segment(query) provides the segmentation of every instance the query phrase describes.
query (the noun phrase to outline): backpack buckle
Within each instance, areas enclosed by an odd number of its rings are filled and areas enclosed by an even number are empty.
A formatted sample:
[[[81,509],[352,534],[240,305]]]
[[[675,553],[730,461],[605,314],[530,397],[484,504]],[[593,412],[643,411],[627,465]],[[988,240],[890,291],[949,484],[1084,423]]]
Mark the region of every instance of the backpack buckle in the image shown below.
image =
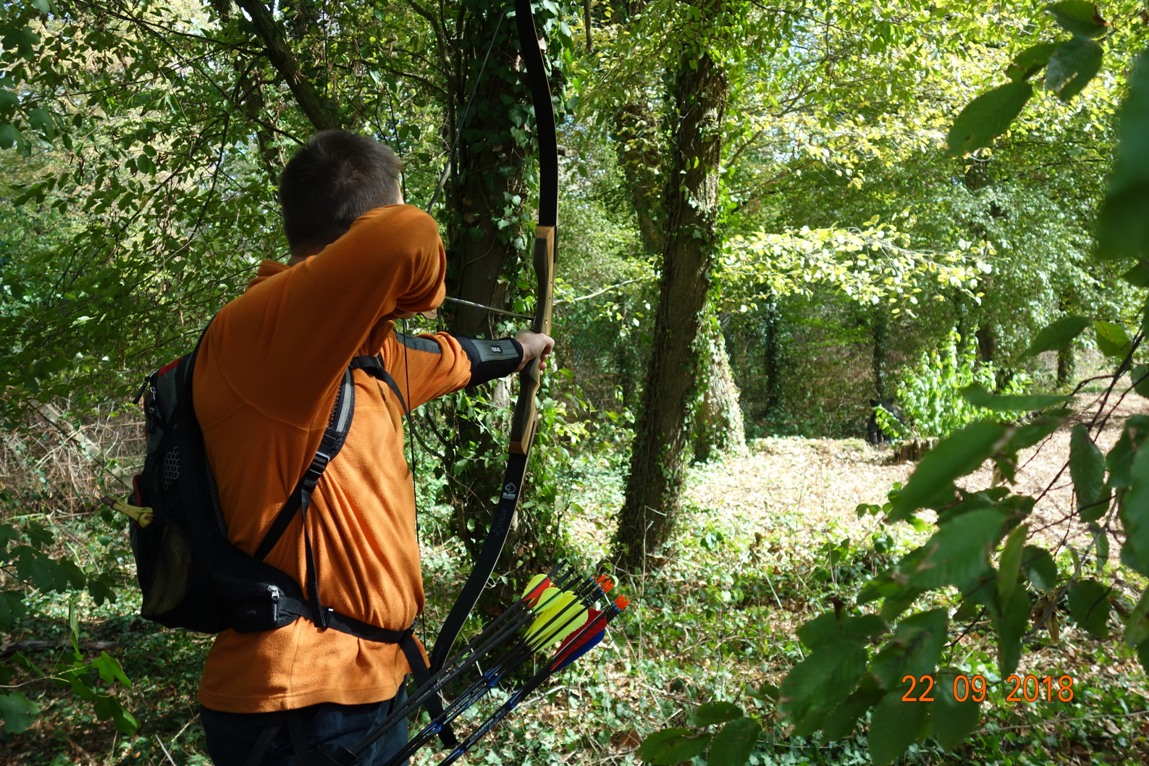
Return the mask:
[[[322,475],[331,459],[332,456],[321,450],[316,452],[308,469],[308,473],[318,477]]]

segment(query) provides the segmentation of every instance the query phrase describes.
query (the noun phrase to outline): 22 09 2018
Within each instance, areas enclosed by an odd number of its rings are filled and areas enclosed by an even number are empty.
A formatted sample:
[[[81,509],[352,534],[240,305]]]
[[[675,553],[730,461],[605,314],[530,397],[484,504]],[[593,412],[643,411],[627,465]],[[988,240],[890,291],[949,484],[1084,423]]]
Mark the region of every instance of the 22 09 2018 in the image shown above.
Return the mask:
[[[901,700],[910,703],[935,702],[937,694],[949,694],[953,700],[960,703],[969,701],[984,702],[990,695],[992,684],[982,675],[956,675],[949,687],[938,683],[935,677],[929,674],[920,676],[906,675],[900,681],[907,686]],[[1039,676],[1030,674],[1016,675],[1007,676],[1001,686],[1005,692],[1004,701],[1013,703],[1056,702],[1070,703],[1074,698],[1074,678],[1066,673],[1055,678],[1051,675]]]

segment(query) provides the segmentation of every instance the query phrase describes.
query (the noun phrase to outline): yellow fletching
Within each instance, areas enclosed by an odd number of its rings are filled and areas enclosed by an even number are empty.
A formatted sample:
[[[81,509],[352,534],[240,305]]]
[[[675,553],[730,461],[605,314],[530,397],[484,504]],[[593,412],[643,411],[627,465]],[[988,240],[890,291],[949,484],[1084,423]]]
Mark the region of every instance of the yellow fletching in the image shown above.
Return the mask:
[[[537,613],[545,610],[552,606],[556,603],[555,599],[561,595],[562,591],[552,586],[547,588],[542,591],[532,608]]]
[[[560,632],[554,634],[548,643],[557,643],[563,641],[572,634],[580,629],[586,624],[588,617],[588,612],[586,608],[581,606],[576,610],[571,610],[556,621],[555,628],[561,628]]]
[[[562,591],[557,594],[540,613],[526,632],[526,639],[533,649],[538,649],[554,642],[564,639],[585,623],[587,611],[576,595],[567,591]]]

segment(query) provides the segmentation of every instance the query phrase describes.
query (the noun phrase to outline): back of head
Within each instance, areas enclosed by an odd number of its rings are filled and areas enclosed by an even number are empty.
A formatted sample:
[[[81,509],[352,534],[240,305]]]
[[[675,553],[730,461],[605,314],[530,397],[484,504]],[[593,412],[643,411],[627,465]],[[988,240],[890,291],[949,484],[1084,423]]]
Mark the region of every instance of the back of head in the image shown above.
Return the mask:
[[[279,195],[286,235],[293,255],[316,252],[343,235],[357,218],[373,208],[402,202],[400,179],[402,164],[388,147],[368,137],[339,129],[317,132],[291,159],[281,173]]]

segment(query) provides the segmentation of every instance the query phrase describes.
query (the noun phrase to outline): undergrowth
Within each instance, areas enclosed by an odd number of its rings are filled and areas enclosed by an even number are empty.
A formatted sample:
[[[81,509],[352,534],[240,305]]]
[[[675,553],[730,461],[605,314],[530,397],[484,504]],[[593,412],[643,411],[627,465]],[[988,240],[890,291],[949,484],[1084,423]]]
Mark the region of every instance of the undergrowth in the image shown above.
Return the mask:
[[[751,764],[869,764],[865,725],[835,741],[797,736],[775,710],[777,684],[806,653],[796,629],[820,613],[853,607],[847,596],[925,538],[926,532],[907,525],[885,526],[877,515],[810,515],[816,497],[751,513],[731,509],[730,498],[717,494],[705,504],[695,500],[683,516],[671,549],[646,573],[618,573],[619,586],[635,606],[613,624],[609,640],[546,687],[465,758],[470,763],[537,765],[638,763],[636,748],[651,732],[671,726],[690,726],[694,710],[713,701],[737,704],[763,726]],[[35,765],[206,764],[195,699],[198,675],[211,638],[159,629],[137,617],[138,597],[132,587],[125,531],[107,517],[47,511],[69,499],[43,496],[19,518],[54,525],[71,546],[86,546],[85,556],[120,566],[116,600],[98,604],[83,592],[65,600],[52,593],[35,599],[4,639],[4,663],[15,671],[4,687],[23,691],[39,705],[40,715],[28,732],[0,736],[0,762]],[[969,742],[948,753],[931,741],[910,747],[902,764],[1133,764],[1149,759],[1146,681],[1131,655],[1112,643],[1100,644],[1063,621],[1030,633],[1021,673],[1073,678],[1072,702],[1008,702],[1006,682],[996,677],[994,651],[982,618],[972,614],[967,631],[947,649],[948,663],[967,675],[985,677],[989,686],[979,725]],[[583,457],[564,478],[557,504],[582,564],[601,561],[620,499],[622,468],[615,459]],[[90,659],[104,651],[118,659],[131,684],[108,688],[141,725],[129,736],[98,717],[89,703],[72,694],[51,669],[68,665],[77,651]],[[427,634],[433,635],[465,573],[460,546],[434,530],[424,553],[428,595]],[[717,481],[727,465],[700,466],[691,477],[695,487]],[[772,470],[768,449],[750,459],[760,472]],[[429,747],[414,760],[415,765],[436,763],[438,753]],[[846,443],[829,443],[837,450],[869,449]]]

